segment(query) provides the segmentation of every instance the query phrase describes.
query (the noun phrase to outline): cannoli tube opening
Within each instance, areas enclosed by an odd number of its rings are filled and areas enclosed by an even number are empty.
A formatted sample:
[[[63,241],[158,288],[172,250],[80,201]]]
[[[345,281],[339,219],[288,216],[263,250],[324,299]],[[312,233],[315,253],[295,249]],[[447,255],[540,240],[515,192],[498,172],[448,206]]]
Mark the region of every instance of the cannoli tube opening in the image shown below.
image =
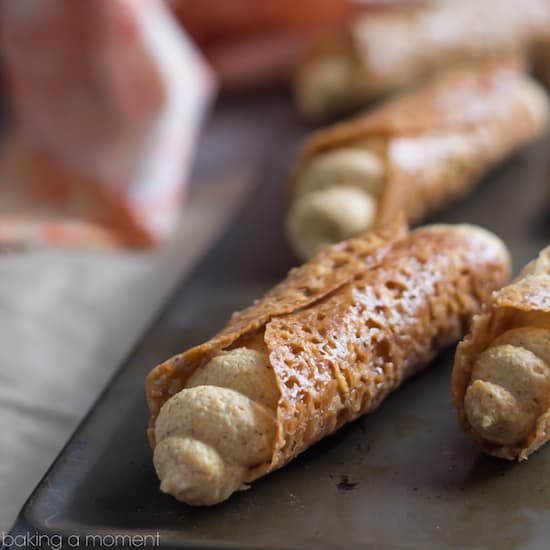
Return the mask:
[[[222,352],[193,374],[187,382],[186,387],[171,398],[163,405],[155,424],[156,446],[154,452],[154,464],[161,483],[161,490],[172,495],[178,499],[193,505],[212,505],[227,499],[234,491],[245,489],[250,468],[270,460],[274,449],[276,423],[275,414],[279,393],[273,370],[268,366],[267,354],[242,347],[228,352]]]
[[[503,458],[523,460],[543,445],[550,438],[550,248],[543,250],[537,259],[526,266],[518,278],[511,284],[494,293],[484,307],[482,314],[475,318],[470,334],[458,345],[453,372],[453,399],[463,428],[481,447],[486,453]]]
[[[550,330],[542,328],[522,327],[507,331],[494,341],[475,361],[470,382],[467,388],[464,401],[465,413],[471,429],[477,436],[491,444],[501,446],[520,445],[534,431],[537,419],[550,407]]]
[[[369,193],[357,187],[339,186],[309,193],[297,199],[289,211],[287,222],[287,232],[291,243],[298,257],[305,262],[326,246],[365,232],[373,227],[376,214],[377,204],[376,199]]]
[[[311,259],[322,247],[356,236],[371,229],[375,223],[378,207],[378,198],[384,185],[385,169],[383,160],[378,152],[357,146],[339,149],[321,154],[312,159],[302,172],[296,185],[296,195],[289,210],[286,227],[289,239],[297,255],[303,260]]]
[[[340,48],[335,48],[324,55],[311,58],[297,73],[294,84],[294,92],[299,112],[308,119],[324,118],[331,114],[348,110],[353,107],[355,102],[359,104],[361,100],[360,80],[359,75],[360,71],[359,60],[354,56],[352,51]]]

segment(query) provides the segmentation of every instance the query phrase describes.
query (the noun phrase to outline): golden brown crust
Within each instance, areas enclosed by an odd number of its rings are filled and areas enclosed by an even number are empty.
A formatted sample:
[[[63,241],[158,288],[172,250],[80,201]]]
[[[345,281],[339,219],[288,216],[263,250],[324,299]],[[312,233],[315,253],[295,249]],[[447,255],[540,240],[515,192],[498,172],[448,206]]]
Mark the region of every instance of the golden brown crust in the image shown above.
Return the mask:
[[[550,328],[550,246],[541,252],[538,258],[526,266],[520,275],[512,284],[492,294],[491,298],[484,306],[481,314],[474,318],[470,332],[458,346],[452,378],[452,386],[453,400],[458,412],[460,422],[464,430],[475,439],[486,453],[503,458],[523,460],[550,439],[550,411],[539,417],[534,432],[524,441],[515,445],[494,445],[478,436],[469,425],[464,408],[464,398],[472,377],[472,373],[477,357],[501,335],[508,330],[521,327]]]
[[[513,57],[508,59],[458,67],[446,71],[416,91],[391,100],[374,110],[315,134],[305,143],[293,173],[291,194],[293,194],[302,173],[313,157],[327,151],[360,144],[369,140],[380,140],[383,144],[381,151],[386,167],[386,179],[376,220],[376,226],[387,224],[402,210],[410,223],[415,223],[437,208],[468,191],[484,173],[514,150],[539,136],[547,125],[544,114],[531,111],[525,100],[525,89],[535,87],[523,70],[521,62]]]
[[[288,314],[300,308],[306,307],[346,284],[360,273],[379,263],[392,244],[406,235],[406,228],[400,220],[392,226],[356,239],[352,239],[326,248],[309,263],[291,270],[285,280],[270,291],[262,298],[246,309],[233,315],[227,327],[210,340],[189,350],[183,354],[175,356],[153,369],[146,379],[146,390],[151,416],[149,439],[153,443],[153,433],[154,421],[163,403],[170,397],[182,389],[187,379],[199,364],[204,363],[220,351],[236,343],[239,339],[254,336],[273,317]]]
[[[470,318],[493,289],[501,286],[508,276],[508,257],[501,243],[476,228],[438,226],[407,234],[401,225],[399,230],[383,231],[329,247],[250,308],[234,315],[227,328],[211,340],[155,368],[148,377],[147,390],[152,427],[161,405],[182,387],[190,374],[214,354],[261,334],[281,392],[277,410],[277,436],[272,460],[252,470],[247,482],[283,465],[313,443],[359,415],[374,410],[388,393],[430,360],[438,350],[459,338],[465,331]]]
[[[546,0],[526,0],[519,10],[515,0],[461,0],[457,2],[432,2],[366,14],[351,21],[347,29],[331,40],[323,39],[320,44],[315,44],[304,58],[297,77],[297,98],[302,111],[307,115],[317,118],[363,105],[370,100],[412,84],[454,64],[494,58],[504,55],[527,53],[536,41],[550,38],[550,6]],[[300,83],[312,68],[337,54],[354,63],[352,85],[341,90],[337,103],[329,96],[312,104],[300,92],[303,88]],[[312,83],[308,89],[315,89]]]
[[[370,138],[380,136],[391,137],[403,134],[418,134],[430,130],[451,130],[458,126],[477,124],[500,106],[493,104],[491,92],[507,85],[507,79],[516,79],[522,75],[523,65],[519,58],[510,57],[504,60],[481,63],[474,65],[463,65],[445,71],[425,85],[413,92],[406,93],[385,102],[379,107],[356,116],[351,119],[315,133],[304,145],[299,164],[303,163],[318,153]]]
[[[475,234],[448,227],[431,227],[414,232],[394,244],[380,265],[365,272],[314,307],[300,310],[290,315],[273,319],[266,327],[265,339],[282,393],[278,408],[279,436],[271,469],[281,466],[302,450],[360,415],[373,410],[405,379],[427,364],[439,350],[457,340],[467,327],[471,316],[493,289],[499,286],[507,277],[506,259],[500,250],[491,249]]]

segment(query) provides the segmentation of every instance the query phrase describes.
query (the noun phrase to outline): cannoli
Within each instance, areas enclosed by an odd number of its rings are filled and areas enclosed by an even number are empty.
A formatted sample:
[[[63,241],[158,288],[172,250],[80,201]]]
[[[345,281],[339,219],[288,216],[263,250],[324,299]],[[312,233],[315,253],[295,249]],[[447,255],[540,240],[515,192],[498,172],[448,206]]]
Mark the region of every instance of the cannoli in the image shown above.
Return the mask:
[[[288,236],[298,256],[304,260],[310,257],[326,244],[348,238],[391,221],[402,210],[410,224],[418,222],[443,205],[467,193],[488,170],[520,147],[540,136],[547,127],[549,104],[546,92],[524,72],[520,62],[512,59],[451,68],[439,75],[419,89],[388,101],[377,109],[316,133],[305,143],[292,177],[290,207],[286,223]]]
[[[401,224],[327,247],[309,263],[291,271],[286,279],[243,312],[235,313],[224,330],[205,343],[172,358],[152,370],[145,386],[151,415],[148,433],[154,452],[154,464],[161,482],[161,490],[191,505],[211,505],[227,499],[234,491],[246,489],[250,482],[286,464],[309,446],[361,415],[374,411],[389,393],[429,363],[440,349],[459,339],[484,300],[507,280],[508,254],[500,240],[485,230],[470,226],[432,226],[409,233]]]
[[[483,308],[482,313],[474,318],[470,334],[457,347],[452,379],[453,398],[462,427],[481,447],[484,452],[501,458],[523,460],[542,446],[550,437],[550,246],[541,252],[538,258],[526,266],[518,278],[508,286],[493,294]]]
[[[370,100],[415,82],[451,64],[528,51],[535,41],[550,36],[550,4],[545,0],[524,0],[519,7],[515,0],[457,0],[453,1],[425,2],[423,6],[412,6],[377,12],[368,12],[352,21],[345,31],[326,37],[313,46],[304,59],[295,77],[295,94],[299,111],[311,118],[321,118],[364,105]]]

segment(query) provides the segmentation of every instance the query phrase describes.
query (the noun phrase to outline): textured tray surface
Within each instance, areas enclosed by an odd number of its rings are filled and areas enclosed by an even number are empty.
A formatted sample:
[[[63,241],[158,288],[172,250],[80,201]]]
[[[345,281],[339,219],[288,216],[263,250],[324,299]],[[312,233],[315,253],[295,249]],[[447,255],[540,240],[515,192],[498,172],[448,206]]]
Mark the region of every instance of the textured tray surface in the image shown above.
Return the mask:
[[[271,147],[258,153],[255,191],[225,234],[181,287],[94,407],[25,506],[12,534],[32,532],[80,536],[158,533],[162,547],[195,548],[441,548],[543,548],[550,539],[550,445],[519,466],[482,456],[460,431],[450,402],[451,350],[437,359],[431,368],[391,396],[377,412],[354,423],[314,447],[285,468],[255,483],[253,488],[214,508],[192,509],[160,493],[145,435],[147,413],[143,389],[144,376],[155,363],[204,340],[223,327],[232,310],[244,307],[283,277],[294,261],[281,231],[284,198],[281,191],[295,148],[304,131],[292,117],[289,104],[273,97],[251,111],[240,105],[222,106],[223,115],[233,126],[224,139],[234,140],[247,117],[270,112],[272,116],[261,117],[246,128],[271,124]],[[493,173],[473,195],[429,221],[477,223],[497,232],[512,250],[515,272],[550,241],[550,198],[545,177],[547,143],[532,147]],[[223,137],[205,140],[215,157]]]

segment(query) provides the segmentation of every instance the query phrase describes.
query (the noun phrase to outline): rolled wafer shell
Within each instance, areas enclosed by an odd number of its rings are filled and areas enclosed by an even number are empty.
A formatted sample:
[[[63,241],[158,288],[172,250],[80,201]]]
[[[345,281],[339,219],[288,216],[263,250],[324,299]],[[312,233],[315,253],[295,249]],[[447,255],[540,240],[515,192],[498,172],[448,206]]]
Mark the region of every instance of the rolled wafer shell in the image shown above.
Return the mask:
[[[536,41],[550,37],[550,4],[545,0],[525,0],[519,9],[516,0],[462,0],[420,3],[416,5],[378,12],[368,12],[350,22],[346,30],[320,40],[315,44],[304,58],[295,78],[295,93],[298,107],[303,114],[311,118],[321,118],[364,105],[369,101],[416,82],[452,64],[491,58],[512,53],[527,53]]]
[[[447,203],[468,193],[486,172],[518,149],[540,136],[547,129],[549,107],[547,94],[524,71],[522,64],[516,59],[508,59],[455,67],[442,73],[420,88],[389,101],[377,108],[332,127],[317,132],[305,142],[292,176],[290,210],[287,222],[289,237],[299,256],[307,256],[309,251],[302,241],[315,224],[297,219],[298,203],[304,204],[304,194],[333,186],[364,188],[366,176],[354,174],[350,166],[348,177],[344,174],[346,167],[342,166],[337,178],[326,175],[317,188],[304,189],[312,167],[322,158],[339,151],[354,151],[356,158],[374,152],[382,164],[384,177],[377,194],[370,194],[376,202],[375,214],[366,221],[362,230],[387,224],[402,211],[409,223],[416,223]],[[339,205],[341,218],[351,217],[354,205],[351,199],[349,206]],[[353,236],[351,225],[332,238],[336,240]]]
[[[458,346],[452,378],[453,401],[457,410],[461,426],[481,447],[483,451],[491,455],[512,460],[524,460],[550,439],[550,246],[541,252],[538,258],[527,265],[519,276],[508,286],[494,293],[483,307],[482,313],[474,318],[470,332]],[[535,417],[530,427],[520,440],[503,444],[488,439],[472,426],[465,404],[465,398],[474,379],[475,367],[481,356],[485,356],[507,344],[508,356],[502,356],[506,363],[502,365],[497,377],[505,382],[506,388],[517,399],[524,402],[531,407]],[[525,367],[529,361],[535,367],[533,372],[518,368],[521,364],[510,364],[509,356],[519,349]],[[530,380],[525,376],[530,376],[539,395],[533,397],[525,391]],[[495,410],[487,410],[487,427]],[[519,414],[510,421],[520,422]],[[485,372],[483,378],[490,380],[491,376]]]
[[[163,405],[182,390],[191,376],[223,350],[263,346],[280,392],[274,417],[276,434],[270,460],[250,468],[244,481],[249,482],[285,464],[318,440],[359,416],[372,411],[407,378],[426,366],[439,350],[460,338],[467,328],[471,317],[494,289],[506,282],[508,274],[508,255],[502,243],[493,235],[482,229],[469,226],[435,226],[409,232],[400,224],[326,248],[309,263],[291,271],[286,279],[247,309],[234,314],[226,328],[210,340],[170,359],[152,370],[147,379],[146,390],[151,415],[148,434],[153,449],[155,445],[155,422]]]

